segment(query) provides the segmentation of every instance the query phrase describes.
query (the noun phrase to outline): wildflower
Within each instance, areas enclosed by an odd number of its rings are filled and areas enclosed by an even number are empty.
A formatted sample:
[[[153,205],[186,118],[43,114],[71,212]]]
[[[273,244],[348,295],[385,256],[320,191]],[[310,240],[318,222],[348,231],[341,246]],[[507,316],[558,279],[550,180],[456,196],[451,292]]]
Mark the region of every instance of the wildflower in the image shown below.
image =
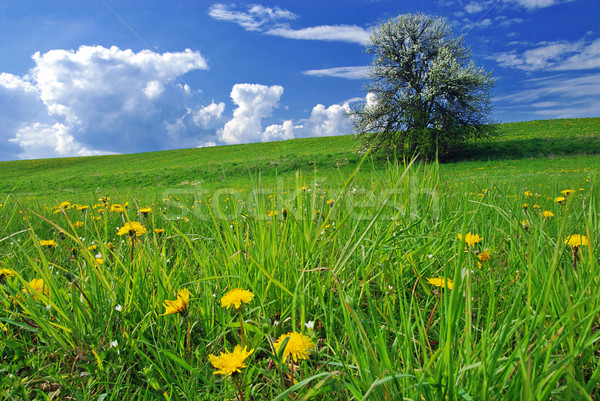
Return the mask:
[[[530,191],[529,190],[525,191],[524,195],[528,197],[532,197],[533,195],[534,194]]]
[[[241,347],[237,344],[234,348],[233,352],[226,351],[224,354],[222,351],[218,357],[212,354],[207,357],[209,361],[217,371],[213,372],[213,374],[218,374],[231,376],[235,373],[241,373],[241,369],[246,367],[245,360],[253,353],[254,349],[247,350],[247,347]]]
[[[165,300],[163,305],[165,308],[165,313],[161,314],[162,317],[168,314],[174,314],[176,313],[181,314],[184,318],[187,314],[187,311],[190,293],[188,289],[184,288],[185,289],[177,291],[177,298],[173,301],[169,300]]]
[[[30,293],[33,297],[34,301],[35,300],[39,299],[39,295],[49,295],[49,287],[44,283],[43,279],[33,279],[29,282],[29,286],[32,289],[26,288],[22,289],[23,293]]]
[[[330,199],[326,201],[326,204],[331,207],[333,206],[335,202],[334,199]]]
[[[554,218],[554,214],[550,211],[543,211],[542,213],[542,217],[545,218]]]
[[[98,201],[101,202],[106,205],[107,204],[109,203],[110,199],[110,197],[106,196],[98,198]]]
[[[145,215],[147,215],[147,214],[152,212],[152,209],[149,207],[145,207],[147,208],[143,208],[139,209],[139,212]]]
[[[453,288],[453,284],[452,280],[441,277],[437,277],[439,278],[428,278],[427,281],[428,283],[433,285],[437,287],[443,287],[447,288],[451,290]]]
[[[122,310],[122,306],[119,304],[115,306],[114,310],[118,312],[121,312]]]
[[[523,220],[520,222],[524,230],[525,228],[525,230],[529,229],[530,224],[527,220]]]
[[[84,222],[82,221],[77,221],[74,223],[74,227],[79,228],[84,226]]]
[[[308,321],[304,324],[305,326],[308,330],[314,330],[314,321]]]
[[[126,222],[125,225],[118,230],[117,235],[121,236],[125,234],[127,234],[131,236],[140,236],[147,233],[147,231],[145,227],[138,222]]]
[[[10,269],[9,269],[4,268],[0,269],[0,282],[1,282],[7,278],[9,278],[14,277],[16,273],[14,270]]]
[[[285,339],[289,338],[287,343],[283,352],[283,358],[285,361],[290,354],[296,363],[299,359],[307,359],[309,355],[309,351],[314,349],[315,347],[310,338],[298,332],[290,332],[280,336],[276,342],[274,343],[275,351],[278,352]]]
[[[84,205],[78,205],[77,208],[78,211],[86,211],[89,207],[90,206]]]
[[[157,228],[159,229],[154,229],[154,231],[158,236],[159,234],[159,236],[163,234],[165,230],[161,228]]]
[[[571,235],[565,239],[564,243],[574,248],[576,247],[583,246],[588,246],[589,244],[588,238],[584,235],[574,234],[572,235]]]
[[[63,208],[64,208],[68,209],[71,205],[71,203],[67,201],[63,201],[65,202],[60,203],[60,207]]]
[[[39,242],[40,246],[51,248],[53,248],[57,246],[58,245],[56,241],[51,239],[52,240],[40,240]]]
[[[526,203],[522,205],[522,208],[525,210],[527,210],[529,206],[529,205],[530,204]]]
[[[535,209],[541,209],[541,206],[537,204],[534,204],[533,207]]]
[[[483,252],[481,252],[478,256],[477,254],[478,259],[482,262],[486,262],[486,261],[491,259],[491,256],[489,252],[489,249],[488,249]]]
[[[563,204],[566,199],[565,197],[561,196],[560,196],[556,198],[555,199],[554,201],[559,204]]]
[[[125,207],[119,204],[112,204],[110,207],[110,212],[121,213],[125,212]],[[126,204],[125,206],[127,206]]]
[[[254,295],[252,292],[240,288],[236,288],[229,291],[221,298],[221,306],[229,308],[233,305],[235,309],[239,309],[242,303],[248,303],[253,300]]]
[[[561,191],[562,194],[566,196],[568,196],[572,193],[576,191],[572,189],[569,189]]]
[[[465,235],[465,243],[470,246],[472,246],[475,244],[480,242],[483,238],[478,236],[478,234],[471,234],[470,232]],[[462,241],[462,235],[458,233],[457,238]]]

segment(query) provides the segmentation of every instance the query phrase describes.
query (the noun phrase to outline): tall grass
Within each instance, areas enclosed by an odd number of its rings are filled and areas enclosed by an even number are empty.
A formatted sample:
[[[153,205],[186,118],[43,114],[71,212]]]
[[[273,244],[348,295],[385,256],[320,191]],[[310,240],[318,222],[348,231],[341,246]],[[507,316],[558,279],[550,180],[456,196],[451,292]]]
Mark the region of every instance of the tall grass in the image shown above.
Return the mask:
[[[275,185],[265,186],[260,176],[252,176],[249,190],[227,189],[211,192],[191,190],[170,191],[153,199],[117,199],[80,211],[75,207],[21,203],[20,199],[8,198],[0,209],[0,267],[17,273],[0,284],[1,378],[0,394],[7,399],[256,399],[354,399],[358,400],[437,399],[596,399],[600,398],[598,354],[600,298],[597,254],[598,198],[587,171],[568,183],[556,178],[555,188],[537,196],[526,197],[523,180],[477,188],[469,183],[447,187],[437,166],[407,163],[390,164],[369,174],[333,174],[327,179],[299,174],[292,180],[275,179]],[[237,377],[216,375],[207,358],[240,344],[241,325],[237,311],[221,307],[219,300],[231,288],[245,288],[256,296],[240,309],[247,347],[254,351]],[[316,344],[308,360],[284,361],[273,345],[281,335],[293,331],[305,333]],[[183,287],[190,290],[189,316],[164,315],[163,301],[172,300]],[[137,238],[115,235],[128,220],[142,222],[149,232]],[[574,249],[563,242],[572,234],[586,234],[590,244]],[[561,189],[576,189],[561,205],[554,202]],[[471,245],[456,236],[477,233],[483,240]],[[432,277],[452,280],[452,288],[431,285]],[[36,291],[30,284],[33,278],[42,278],[48,289]],[[111,203],[130,203],[123,213],[109,211]],[[54,239],[58,245],[50,248],[41,245],[39,239]],[[555,218],[542,218],[542,210],[552,210]],[[492,259],[481,261],[480,256],[487,249]],[[152,213],[137,213],[144,206],[152,206]]]

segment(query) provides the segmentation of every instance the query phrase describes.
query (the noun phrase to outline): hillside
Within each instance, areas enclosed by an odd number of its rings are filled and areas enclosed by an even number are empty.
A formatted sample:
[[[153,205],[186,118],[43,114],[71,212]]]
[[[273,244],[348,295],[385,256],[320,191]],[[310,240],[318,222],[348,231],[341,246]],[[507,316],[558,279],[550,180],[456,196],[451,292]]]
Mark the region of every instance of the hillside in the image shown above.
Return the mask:
[[[224,181],[230,184],[247,180],[249,175],[260,171],[263,176],[285,175],[296,170],[313,171],[316,167],[323,175],[352,169],[360,158],[353,153],[354,141],[352,136],[297,139],[286,141],[164,151],[137,154],[0,162],[0,194],[11,194],[29,196],[51,196],[67,192],[100,192],[116,189],[125,192],[134,190],[138,193],[158,188],[181,187],[198,184],[210,187],[222,186]],[[501,124],[499,128],[502,135],[494,140],[468,144],[459,149],[450,157],[450,161],[516,159],[535,157],[561,156],[600,153],[600,118],[547,120]]]

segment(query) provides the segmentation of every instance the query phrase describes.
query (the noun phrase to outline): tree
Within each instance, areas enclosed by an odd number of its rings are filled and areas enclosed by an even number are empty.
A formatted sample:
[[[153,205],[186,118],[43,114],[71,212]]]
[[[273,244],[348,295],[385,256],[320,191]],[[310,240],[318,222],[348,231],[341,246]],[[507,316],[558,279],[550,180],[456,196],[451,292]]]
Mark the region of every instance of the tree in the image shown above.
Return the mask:
[[[491,135],[494,129],[489,116],[491,109],[491,90],[496,82],[491,73],[477,67],[470,60],[471,52],[463,43],[463,36],[455,37],[445,19],[418,14],[406,14],[382,23],[374,30],[365,52],[375,55],[369,73],[370,81],[367,85],[367,103],[354,108],[350,113],[361,151],[371,148],[374,153],[399,156],[419,154],[423,158],[442,157],[455,145],[462,142]]]

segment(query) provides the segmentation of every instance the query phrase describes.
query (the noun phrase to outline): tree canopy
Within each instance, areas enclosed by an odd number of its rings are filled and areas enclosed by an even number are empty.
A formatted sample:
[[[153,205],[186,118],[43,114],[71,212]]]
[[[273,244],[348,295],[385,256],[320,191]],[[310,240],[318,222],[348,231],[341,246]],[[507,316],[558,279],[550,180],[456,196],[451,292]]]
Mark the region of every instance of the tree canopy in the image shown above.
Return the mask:
[[[406,14],[382,23],[373,31],[365,52],[375,55],[369,71],[370,80],[366,87],[368,102],[352,109],[350,113],[361,151],[371,148],[374,153],[400,156],[418,154],[422,157],[429,158],[435,157],[436,153],[442,157],[456,144],[475,138],[486,137],[494,131],[490,117],[491,107],[491,91],[495,82],[492,74],[476,66],[471,59],[470,49],[464,45],[462,36],[453,35],[452,28],[442,17],[431,17],[421,14]]]

